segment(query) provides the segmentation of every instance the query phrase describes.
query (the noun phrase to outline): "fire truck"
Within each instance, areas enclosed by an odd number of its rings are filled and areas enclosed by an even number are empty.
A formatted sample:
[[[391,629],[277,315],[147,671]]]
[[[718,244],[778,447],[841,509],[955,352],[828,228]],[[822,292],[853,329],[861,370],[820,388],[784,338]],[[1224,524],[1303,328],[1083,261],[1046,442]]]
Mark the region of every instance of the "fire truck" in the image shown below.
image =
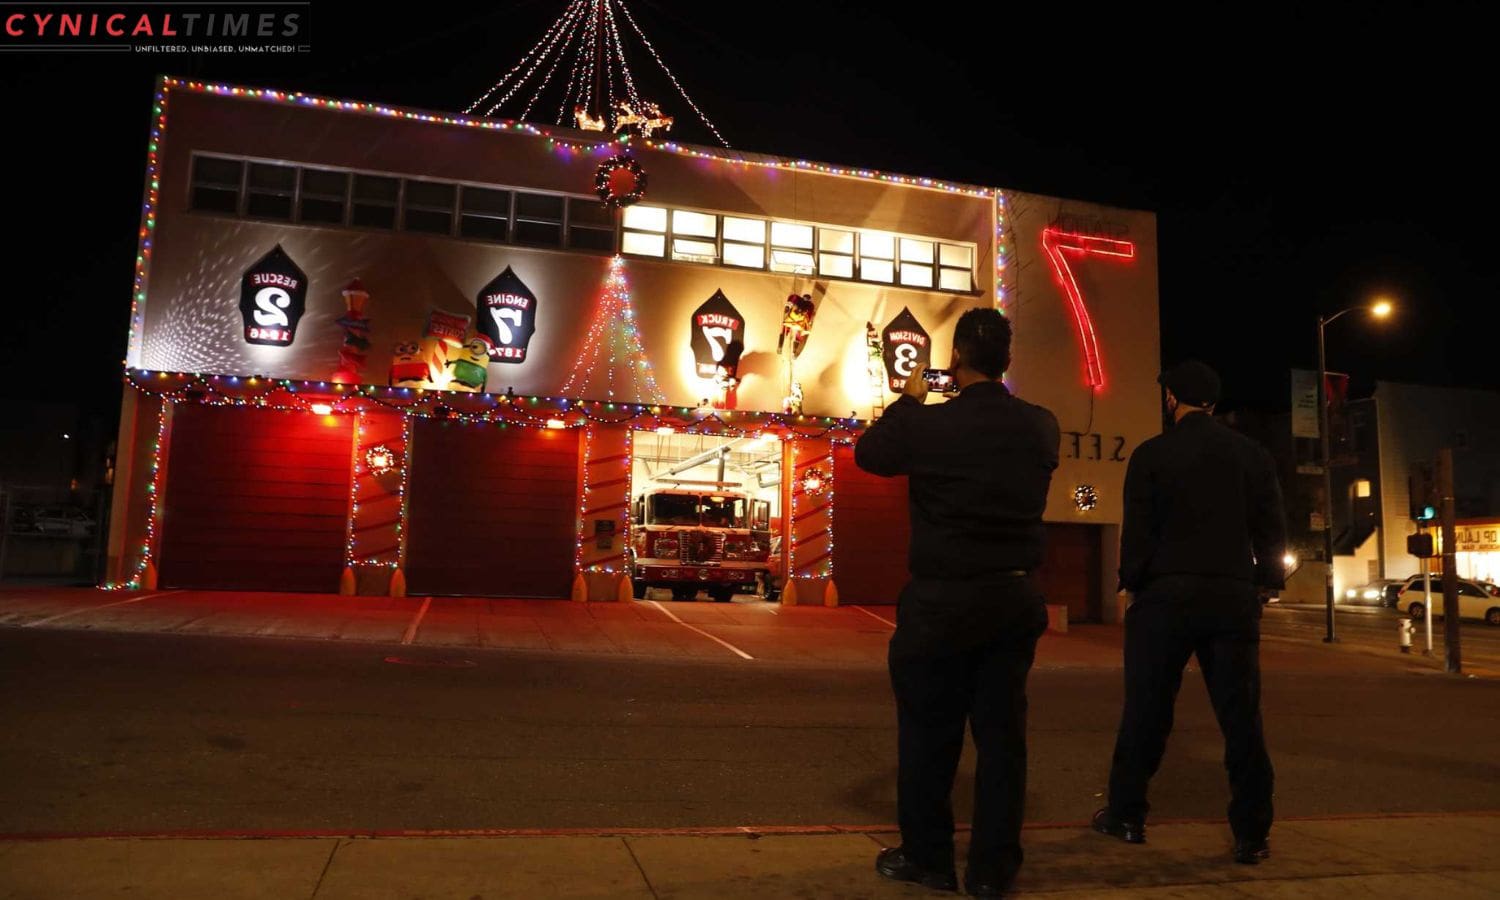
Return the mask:
[[[693,600],[701,589],[717,602],[728,602],[737,593],[754,593],[769,597],[772,589],[770,556],[772,547],[769,503],[738,491],[709,487],[677,486],[647,491],[636,497],[633,507],[634,527],[631,570],[635,598],[642,599],[650,587],[670,588],[674,600]]]

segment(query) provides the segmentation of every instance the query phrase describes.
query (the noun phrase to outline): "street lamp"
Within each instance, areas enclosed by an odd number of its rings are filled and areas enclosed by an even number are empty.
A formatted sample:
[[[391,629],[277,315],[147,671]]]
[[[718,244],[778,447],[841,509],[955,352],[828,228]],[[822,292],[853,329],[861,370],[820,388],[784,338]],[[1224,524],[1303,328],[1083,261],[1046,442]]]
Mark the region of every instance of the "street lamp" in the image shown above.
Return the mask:
[[[1328,411],[1326,359],[1324,331],[1327,325],[1347,313],[1362,310],[1368,311],[1373,318],[1380,320],[1388,318],[1394,310],[1393,302],[1379,297],[1371,304],[1348,307],[1331,315],[1318,317],[1318,389],[1321,455],[1325,491],[1324,498],[1324,557],[1326,565],[1325,590],[1326,629],[1324,642],[1331,643],[1338,641],[1335,630],[1334,601],[1333,510],[1331,483],[1331,459]]]

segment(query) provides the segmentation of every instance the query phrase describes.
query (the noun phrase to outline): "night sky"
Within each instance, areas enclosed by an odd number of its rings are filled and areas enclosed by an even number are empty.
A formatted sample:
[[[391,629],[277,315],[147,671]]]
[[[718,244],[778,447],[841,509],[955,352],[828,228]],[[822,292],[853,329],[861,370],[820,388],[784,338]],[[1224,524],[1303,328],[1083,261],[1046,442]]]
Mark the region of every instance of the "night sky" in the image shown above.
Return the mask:
[[[1077,4],[901,4],[901,15],[847,3],[714,4],[627,0],[678,79],[736,148],[1018,189],[1158,212],[1163,356],[1167,363],[1197,355],[1225,374],[1227,407],[1286,408],[1288,367],[1315,365],[1315,317],[1384,292],[1401,305],[1397,321],[1380,327],[1349,315],[1329,328],[1329,365],[1367,386],[1375,378],[1500,389],[1500,366],[1493,361],[1490,204],[1495,164],[1487,120],[1493,112],[1493,48],[1464,46],[1485,36],[1470,15],[1375,5],[1329,21],[1265,5],[1225,6],[1222,20],[1120,4],[1093,11]],[[462,110],[519,59],[566,4],[560,0],[522,0],[480,14],[434,3],[412,4],[400,20],[315,5],[311,55],[268,57],[0,55],[0,81],[9,112],[6,145],[9,248],[0,349],[10,373],[3,386],[15,415],[23,398],[71,401],[110,416],[117,407],[153,80],[157,72],[441,110]],[[678,140],[713,143],[650,60],[633,44],[632,68],[643,91],[676,116]],[[743,19],[718,21],[723,9],[744,9]]]

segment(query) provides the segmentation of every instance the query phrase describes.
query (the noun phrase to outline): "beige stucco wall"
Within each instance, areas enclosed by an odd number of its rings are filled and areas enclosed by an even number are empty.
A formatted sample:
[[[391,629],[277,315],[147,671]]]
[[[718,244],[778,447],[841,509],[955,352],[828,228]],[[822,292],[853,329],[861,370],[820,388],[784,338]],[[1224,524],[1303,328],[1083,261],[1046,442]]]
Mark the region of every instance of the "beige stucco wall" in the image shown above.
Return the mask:
[[[509,265],[539,298],[540,315],[525,364],[490,364],[488,390],[558,396],[575,368],[609,263],[603,256],[401,233],[251,221],[187,210],[191,153],[200,152],[587,195],[601,155],[562,150],[546,138],[195,93],[171,90],[162,152],[161,197],[142,325],[129,361],[139,368],[322,379],[335,370],[343,332],[333,323],[344,310],[339,290],[357,276],[371,292],[372,348],[363,380],[383,384],[393,345],[416,338],[429,308],[473,315],[477,291]],[[907,306],[933,336],[933,361],[948,365],[953,324],[965,309],[995,304],[995,199],[799,170],[750,166],[638,147],[634,152],[649,174],[649,203],[892,232],[974,243],[977,291],[958,294],[633,258],[626,264],[643,344],[667,403],[693,406],[711,390],[690,368],[689,313],[718,289],[724,292],[747,319],[739,408],[778,411],[784,391],[782,359],[775,354],[783,301],[790,291],[819,296],[817,321],[797,368],[808,414],[865,417],[871,412],[864,372],[864,322],[882,326]],[[1015,326],[1014,364],[1008,378],[1017,394],[1055,410],[1065,434],[1047,518],[1059,522],[1118,523],[1125,462],[1133,448],[1160,428],[1156,374],[1159,367],[1155,216],[1014,192],[1005,192],[1005,308]],[[308,308],[290,348],[252,347],[241,339],[237,286],[243,270],[279,243],[309,276]],[[1135,247],[1135,259],[1075,259],[1073,266],[1099,338],[1106,381],[1096,392],[1085,383],[1077,324],[1041,246],[1041,230],[1058,219],[1097,224]],[[604,371],[581,374],[570,395],[606,400]],[[1099,506],[1084,514],[1072,504],[1073,489],[1083,483],[1098,490]],[[616,401],[654,400],[616,394]]]

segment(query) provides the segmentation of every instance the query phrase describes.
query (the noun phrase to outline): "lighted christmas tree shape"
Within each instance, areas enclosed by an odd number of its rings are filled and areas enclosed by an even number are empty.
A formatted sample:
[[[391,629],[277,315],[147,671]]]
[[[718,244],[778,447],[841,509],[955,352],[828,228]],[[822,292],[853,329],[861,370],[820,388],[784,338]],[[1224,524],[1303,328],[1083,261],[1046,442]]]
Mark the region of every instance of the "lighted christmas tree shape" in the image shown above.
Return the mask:
[[[664,397],[656,382],[652,368],[642,346],[622,256],[615,256],[611,261],[601,294],[577,364],[563,388],[564,396],[575,397],[597,388],[597,378],[602,374],[604,381],[603,392],[585,394],[592,399],[659,404],[664,402]]]
[[[634,125],[647,138],[653,131],[671,129],[672,117],[663,115],[656,103],[641,95],[627,59],[626,38],[630,32],[658,65],[677,92],[719,142],[730,146],[714,125],[697,106],[651,44],[623,0],[570,0],[562,15],[547,28],[542,37],[513,68],[465,110],[493,117],[508,108],[513,114],[523,97],[528,97],[515,118],[525,122],[544,100],[555,81],[562,86],[554,122],[587,130],[618,131]],[[560,76],[559,67],[566,70],[566,83]],[[629,32],[621,31],[620,20],[628,26]]]

